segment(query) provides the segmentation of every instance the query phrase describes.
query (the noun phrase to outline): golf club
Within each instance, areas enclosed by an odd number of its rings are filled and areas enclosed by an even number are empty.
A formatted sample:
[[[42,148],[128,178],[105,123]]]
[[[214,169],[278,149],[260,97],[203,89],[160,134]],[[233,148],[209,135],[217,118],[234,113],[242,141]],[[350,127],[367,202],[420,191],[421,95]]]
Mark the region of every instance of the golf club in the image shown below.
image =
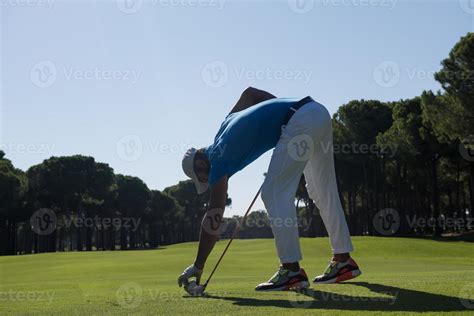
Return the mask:
[[[198,295],[203,294],[212,277],[224,256],[229,247],[234,239],[236,237],[246,218],[254,204],[261,191],[262,187],[260,187],[244,215],[241,220],[239,225],[235,228],[230,240],[227,244],[220,257],[213,269],[209,277],[206,282],[202,285],[199,285],[194,288],[194,293]]]

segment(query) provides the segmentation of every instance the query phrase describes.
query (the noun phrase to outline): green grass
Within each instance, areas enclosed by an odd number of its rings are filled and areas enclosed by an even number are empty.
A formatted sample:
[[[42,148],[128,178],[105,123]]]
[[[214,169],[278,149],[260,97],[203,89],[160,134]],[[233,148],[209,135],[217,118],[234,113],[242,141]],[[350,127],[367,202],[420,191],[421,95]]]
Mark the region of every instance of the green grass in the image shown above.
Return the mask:
[[[196,298],[187,296],[177,285],[176,279],[185,267],[192,262],[197,243],[179,244],[156,250],[113,252],[79,252],[0,257],[0,314],[85,314],[89,315],[110,314],[186,314],[190,313],[224,315],[249,314],[257,315],[274,313],[303,314],[314,313],[331,315],[378,314],[385,312],[392,314],[402,314],[419,312],[474,315],[474,248],[472,243],[458,242],[446,242],[418,239],[356,237],[353,242],[357,251],[353,254],[363,272],[362,276],[347,284],[314,286],[304,293],[285,292],[255,293],[254,286],[258,283],[267,280],[275,271],[278,265],[272,240],[238,240],[233,243],[207,290],[209,297]],[[329,247],[327,238],[301,239],[304,257],[302,265],[311,277],[323,271],[329,258]],[[227,241],[220,241],[208,262],[207,273],[211,270]]]

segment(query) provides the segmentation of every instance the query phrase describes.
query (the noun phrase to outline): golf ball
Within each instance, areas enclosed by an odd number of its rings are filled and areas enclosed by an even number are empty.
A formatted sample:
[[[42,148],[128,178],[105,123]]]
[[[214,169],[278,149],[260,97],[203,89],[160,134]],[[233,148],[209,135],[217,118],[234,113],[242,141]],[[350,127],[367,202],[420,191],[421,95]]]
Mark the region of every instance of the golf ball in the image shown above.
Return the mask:
[[[204,292],[205,286],[203,285],[196,285],[198,284],[194,281],[191,281],[186,287],[185,285],[185,289],[190,295],[197,296],[204,296],[207,294]]]
[[[185,286],[185,290],[190,294],[194,294],[196,289],[197,285],[196,281],[190,281],[188,285]]]
[[[197,285],[194,289],[194,295],[201,295],[205,296],[207,294],[204,291],[204,285]]]

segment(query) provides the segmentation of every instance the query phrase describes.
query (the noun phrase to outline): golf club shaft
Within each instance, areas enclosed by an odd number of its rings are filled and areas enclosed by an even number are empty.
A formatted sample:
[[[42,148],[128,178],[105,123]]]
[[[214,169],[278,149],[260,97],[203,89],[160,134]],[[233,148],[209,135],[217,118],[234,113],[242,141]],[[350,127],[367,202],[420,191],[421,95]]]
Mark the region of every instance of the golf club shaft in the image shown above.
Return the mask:
[[[209,277],[204,285],[204,289],[208,284],[217,268],[226,252],[242,226],[247,216],[254,204],[261,191],[262,187],[260,187],[257,193],[253,199],[251,203],[240,222],[240,224],[235,228],[231,238],[227,244],[219,259],[216,264],[211,273]]]

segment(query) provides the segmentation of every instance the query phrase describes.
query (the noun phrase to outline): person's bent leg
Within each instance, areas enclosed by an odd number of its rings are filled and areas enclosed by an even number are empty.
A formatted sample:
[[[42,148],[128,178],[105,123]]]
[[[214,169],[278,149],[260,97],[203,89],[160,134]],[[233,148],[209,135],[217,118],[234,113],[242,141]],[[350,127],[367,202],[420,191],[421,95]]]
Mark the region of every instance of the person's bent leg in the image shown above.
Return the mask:
[[[315,143],[315,150],[306,167],[304,173],[307,184],[307,190],[309,195],[318,207],[324,224],[330,239],[333,255],[339,255],[340,260],[344,259],[349,253],[353,251],[353,247],[344,211],[340,200],[335,173],[332,140],[332,129],[330,123],[325,133]]]
[[[297,162],[288,157],[287,147],[284,142],[280,142],[274,150],[270,164],[262,189],[262,198],[268,213],[278,255],[281,263],[285,268],[298,271],[299,269],[298,263],[302,258],[301,250],[299,240],[298,221],[294,201],[296,190],[306,162]]]
[[[335,173],[332,139],[332,124],[329,113],[322,105],[319,105],[319,118],[325,118],[321,125],[325,128],[321,129],[315,138],[315,150],[304,171],[308,193],[320,210],[321,217],[328,233],[330,239],[333,255],[332,260],[324,274],[316,277],[313,282],[322,283],[336,283],[348,280],[358,276],[362,274],[356,262],[350,257],[353,247],[343,208],[340,200]]]
[[[285,128],[282,128],[282,135],[273,153],[269,168],[262,189],[262,199],[267,209],[281,267],[267,282],[259,284],[256,288],[257,291],[267,291],[300,289],[309,287],[308,278],[304,270],[298,266],[302,257],[299,239],[298,223],[295,202],[295,195],[302,173],[308,159],[296,159],[290,155],[289,146],[294,137],[300,135],[302,130],[310,124],[303,119],[304,115],[297,112]]]

